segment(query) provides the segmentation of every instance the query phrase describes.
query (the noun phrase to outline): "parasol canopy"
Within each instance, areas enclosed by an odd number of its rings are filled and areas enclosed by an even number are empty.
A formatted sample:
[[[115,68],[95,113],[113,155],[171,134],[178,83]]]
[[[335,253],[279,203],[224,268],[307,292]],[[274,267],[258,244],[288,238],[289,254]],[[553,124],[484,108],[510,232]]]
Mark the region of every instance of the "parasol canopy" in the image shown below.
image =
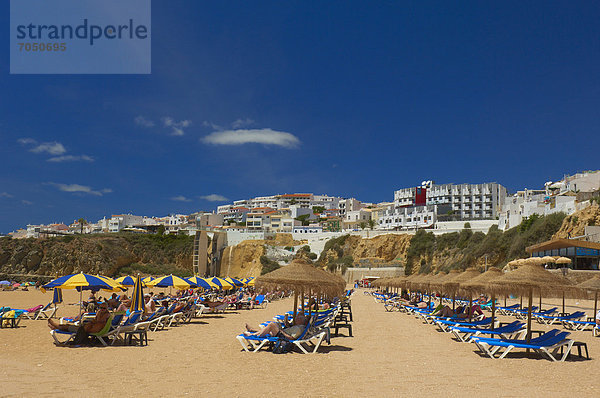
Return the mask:
[[[471,280],[476,277],[480,275],[480,273],[477,269],[473,268],[469,268],[463,272],[455,275],[452,279],[446,279],[442,284],[444,291],[457,292],[462,284]]]
[[[256,278],[256,286],[262,288],[273,290],[281,289],[285,290],[304,291],[311,291],[316,294],[324,294],[332,297],[341,295],[345,287],[345,281],[336,275],[315,267],[304,260],[300,259],[295,259],[291,263],[276,270]]]
[[[593,313],[595,317],[597,313],[597,301],[600,290],[600,276],[595,276],[577,285],[577,287],[581,289],[586,291],[590,291],[594,292],[594,311]]]
[[[173,275],[168,275],[166,276],[160,277],[149,282],[146,282],[146,285],[150,287],[162,287],[160,288],[173,287],[181,290],[185,289],[189,289],[193,284],[183,278]]]
[[[134,287],[130,307],[131,312],[140,311],[144,311],[144,307],[145,303],[144,304],[143,289],[143,283],[139,274],[134,281]]]
[[[206,289],[210,289],[214,286],[212,286],[204,279],[197,276],[193,276],[185,279],[187,280],[194,284],[195,286],[200,287]]]
[[[572,260],[566,257],[560,257],[555,260],[556,264],[571,264]]]

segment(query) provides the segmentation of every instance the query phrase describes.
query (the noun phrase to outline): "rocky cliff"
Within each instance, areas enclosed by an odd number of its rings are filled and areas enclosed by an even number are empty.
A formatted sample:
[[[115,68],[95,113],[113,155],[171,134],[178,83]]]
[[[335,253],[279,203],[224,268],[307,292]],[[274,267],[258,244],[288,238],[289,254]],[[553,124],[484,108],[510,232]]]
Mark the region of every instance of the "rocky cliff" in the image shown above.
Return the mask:
[[[192,264],[191,256],[193,247],[193,238],[177,236],[137,235],[87,235],[82,236],[69,236],[45,239],[20,239],[0,238],[0,273],[10,274],[63,275],[78,272],[116,276],[119,271],[128,267],[142,271],[147,267],[169,270],[176,269],[187,273],[191,272]]]
[[[584,235],[586,226],[600,226],[600,207],[597,203],[593,203],[588,207],[577,212],[565,218],[561,227],[553,237],[553,239],[575,237]]]

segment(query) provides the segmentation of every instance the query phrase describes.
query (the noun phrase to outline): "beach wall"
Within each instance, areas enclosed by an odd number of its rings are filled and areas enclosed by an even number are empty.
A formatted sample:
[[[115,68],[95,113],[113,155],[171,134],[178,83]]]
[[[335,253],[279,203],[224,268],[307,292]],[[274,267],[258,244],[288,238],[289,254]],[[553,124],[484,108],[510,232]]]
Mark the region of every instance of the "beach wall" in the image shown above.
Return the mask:
[[[348,268],[345,274],[341,275],[349,284],[356,280],[361,279],[368,276],[389,277],[395,277],[404,275],[404,267],[384,267],[380,268]]]

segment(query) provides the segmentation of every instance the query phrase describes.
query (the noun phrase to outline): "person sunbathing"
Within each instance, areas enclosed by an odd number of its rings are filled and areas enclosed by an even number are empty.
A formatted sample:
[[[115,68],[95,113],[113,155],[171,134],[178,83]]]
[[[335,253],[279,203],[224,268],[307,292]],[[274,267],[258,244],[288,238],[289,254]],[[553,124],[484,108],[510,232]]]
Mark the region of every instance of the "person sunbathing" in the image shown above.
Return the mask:
[[[50,329],[55,330],[68,331],[66,332],[79,333],[84,332],[88,335],[92,333],[96,333],[103,329],[107,322],[110,316],[106,302],[100,304],[99,308],[95,316],[91,321],[83,323],[83,325],[75,324],[70,322],[62,325],[57,322],[53,319],[48,319],[48,325]]]
[[[263,337],[268,336],[277,337],[275,336],[283,337],[289,340],[295,340],[301,335],[309,321],[311,317],[298,312],[292,325],[284,328],[277,322],[271,322],[259,330],[251,327],[247,324],[245,325],[246,331],[242,334],[249,336],[254,336]]]

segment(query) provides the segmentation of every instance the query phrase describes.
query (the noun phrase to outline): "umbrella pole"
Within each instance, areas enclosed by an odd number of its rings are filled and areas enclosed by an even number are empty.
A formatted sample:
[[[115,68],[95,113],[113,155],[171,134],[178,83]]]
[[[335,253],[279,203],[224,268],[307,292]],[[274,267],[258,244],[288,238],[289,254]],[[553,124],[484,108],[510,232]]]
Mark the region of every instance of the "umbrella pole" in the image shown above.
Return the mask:
[[[294,314],[293,312],[294,318],[292,319],[295,319],[297,314],[298,300],[298,294],[296,290],[294,290]]]
[[[563,291],[562,298],[562,312],[565,313],[565,295]]]
[[[524,308],[523,307],[523,298],[521,294],[520,299],[520,309]]]
[[[507,305],[507,295],[505,295],[504,300],[504,307],[508,306]]]
[[[456,294],[454,292],[453,295],[453,300],[452,298],[453,304],[453,313],[455,310],[455,298]]]
[[[526,340],[528,344],[529,343],[531,339],[531,328],[532,314],[533,294],[533,289],[529,289],[529,302],[528,311],[527,332],[527,336]],[[529,349],[527,349],[527,353],[529,353]]]
[[[468,308],[469,314],[469,318],[468,316],[469,323],[471,322],[472,314],[472,295],[470,295],[469,302],[469,310]]]
[[[542,296],[541,291],[540,289],[539,301],[539,305],[538,312],[541,312],[542,310]],[[563,296],[563,306],[564,304],[564,294]]]
[[[594,312],[592,316],[595,318],[597,313],[597,302],[598,294],[598,290],[596,290],[595,293],[595,299],[594,308]],[[593,332],[593,327],[592,330]]]
[[[494,330],[495,316],[495,294],[492,294],[492,313],[491,317],[492,319],[491,326],[491,330]]]
[[[82,299],[82,293],[83,289],[80,289],[80,297],[79,314],[79,319],[81,319],[82,309],[83,304]]]
[[[429,295],[428,308],[431,308],[431,293],[432,295],[431,291],[429,291]]]

